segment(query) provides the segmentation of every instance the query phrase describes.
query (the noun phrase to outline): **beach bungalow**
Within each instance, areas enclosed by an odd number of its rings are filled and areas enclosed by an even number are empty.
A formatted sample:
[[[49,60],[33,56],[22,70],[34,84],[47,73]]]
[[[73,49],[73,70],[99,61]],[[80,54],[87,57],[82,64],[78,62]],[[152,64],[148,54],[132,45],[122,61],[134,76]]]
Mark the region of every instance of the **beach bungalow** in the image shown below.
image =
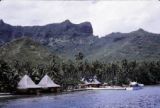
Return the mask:
[[[32,80],[28,75],[24,75],[20,81],[19,82],[17,88],[17,92],[20,94],[39,94],[41,87],[35,84]]]
[[[100,87],[101,85],[101,84],[95,77],[92,79],[87,80],[83,78],[82,80],[84,83],[85,84],[81,84],[82,88],[89,87]]]
[[[89,86],[87,87],[100,87],[101,83],[96,79],[95,78],[93,79],[88,79],[90,80],[85,83]]]
[[[60,91],[60,85],[59,85],[53,82],[55,81],[51,80],[51,78],[47,75],[45,75],[41,80],[38,85],[39,86],[41,86],[43,90],[43,92],[56,92]]]
[[[78,84],[78,89],[86,88],[87,86],[88,85],[84,82],[86,82],[85,78],[83,78],[80,80],[80,84]]]

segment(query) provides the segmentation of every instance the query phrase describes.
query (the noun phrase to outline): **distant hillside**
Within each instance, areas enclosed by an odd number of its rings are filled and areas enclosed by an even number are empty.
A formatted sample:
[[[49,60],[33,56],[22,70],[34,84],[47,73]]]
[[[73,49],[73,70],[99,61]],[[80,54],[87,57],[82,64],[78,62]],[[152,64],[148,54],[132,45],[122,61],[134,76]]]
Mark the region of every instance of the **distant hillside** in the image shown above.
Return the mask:
[[[55,23],[42,26],[14,26],[4,23],[3,20],[0,20],[0,45],[4,45],[7,42],[24,37],[30,38],[34,41],[33,42],[32,44],[36,44],[36,42],[40,43],[38,48],[36,46],[37,52],[41,52],[45,59],[45,54],[48,55],[50,51],[55,53],[55,54],[68,59],[73,59],[75,54],[79,53],[77,52],[82,52],[85,56],[86,59],[93,60],[99,60],[109,62],[125,59],[132,60],[139,60],[137,61],[146,60],[158,60],[160,57],[160,34],[156,34],[148,32],[142,29],[137,30],[129,33],[112,33],[101,38],[99,38],[93,35],[93,31],[92,26],[89,22],[86,22],[78,24],[74,24],[67,20],[61,23]],[[18,51],[18,47],[22,45],[26,47],[26,45],[23,40],[19,39],[19,44],[13,44],[17,47],[10,47],[5,49],[14,49],[13,51],[11,50],[6,51],[6,53],[10,54],[10,52],[14,54],[14,50]],[[45,51],[43,52],[44,46],[48,48],[46,52]],[[25,49],[26,53],[31,50],[32,51],[31,49]],[[4,54],[0,54],[2,55],[5,56],[5,52]],[[8,44],[12,44],[14,42],[12,42]],[[32,54],[33,53],[29,53],[29,55]],[[47,52],[48,50],[49,48],[49,52]],[[12,56],[8,57],[12,58]],[[27,44],[28,45],[32,43]]]
[[[7,61],[12,61],[17,60],[23,62],[29,62],[35,64],[44,64],[49,63],[49,62],[51,59],[53,54],[46,48],[40,44],[30,39],[26,38],[20,38],[22,39],[18,39],[11,42],[7,43],[4,45],[0,47],[0,58],[1,58]]]
[[[104,37],[99,39],[98,41],[94,43],[94,46],[91,51],[92,51],[92,54],[89,55],[88,58],[93,59],[98,59],[106,61],[115,61],[125,59],[132,60],[136,60],[140,61],[145,60],[156,60],[160,59],[160,34],[158,34],[150,33],[142,29],[139,29],[139,30],[128,33],[112,33]]]

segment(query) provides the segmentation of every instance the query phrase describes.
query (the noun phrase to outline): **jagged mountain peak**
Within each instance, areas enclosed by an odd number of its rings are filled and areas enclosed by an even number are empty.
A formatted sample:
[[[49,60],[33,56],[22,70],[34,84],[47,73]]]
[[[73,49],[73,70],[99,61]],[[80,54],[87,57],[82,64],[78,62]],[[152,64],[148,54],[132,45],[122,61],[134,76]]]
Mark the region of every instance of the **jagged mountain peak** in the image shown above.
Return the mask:
[[[140,28],[138,29],[137,30],[132,32],[133,33],[143,33],[141,34],[150,33],[142,28]]]
[[[4,22],[1,18],[0,21],[0,25],[4,24]]]
[[[72,22],[68,19],[67,19],[61,23],[68,24],[72,24]]]
[[[146,31],[142,28],[139,28],[137,31],[145,32]]]
[[[66,20],[60,24],[64,24],[62,25],[72,28],[77,28],[74,30],[78,30],[80,32],[85,33],[89,34],[88,33],[93,35],[93,31],[92,24],[91,23],[86,21],[81,23],[77,24],[72,23],[71,21],[67,19],[68,20]]]

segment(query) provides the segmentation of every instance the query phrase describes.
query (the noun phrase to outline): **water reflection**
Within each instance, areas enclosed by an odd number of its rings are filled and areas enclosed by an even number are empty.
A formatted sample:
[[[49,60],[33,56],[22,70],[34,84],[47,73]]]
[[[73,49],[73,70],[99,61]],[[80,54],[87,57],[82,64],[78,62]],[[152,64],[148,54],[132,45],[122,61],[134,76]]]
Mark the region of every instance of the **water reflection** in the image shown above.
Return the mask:
[[[145,89],[134,91],[113,91],[103,90],[87,91],[75,92],[67,94],[55,95],[51,95],[36,97],[21,98],[8,100],[4,100],[0,102],[0,108],[160,108],[160,87],[146,87]]]

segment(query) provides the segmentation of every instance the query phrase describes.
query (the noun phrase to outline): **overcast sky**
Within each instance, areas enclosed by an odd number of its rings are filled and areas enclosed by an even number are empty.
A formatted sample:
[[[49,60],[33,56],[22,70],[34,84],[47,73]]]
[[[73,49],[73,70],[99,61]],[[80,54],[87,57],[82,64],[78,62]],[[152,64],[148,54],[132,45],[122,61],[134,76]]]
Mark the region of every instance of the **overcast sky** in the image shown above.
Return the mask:
[[[86,21],[87,21],[91,22],[93,27],[94,33],[96,35],[103,36],[112,32],[129,32],[138,29],[138,28],[142,28],[148,31],[156,33],[160,33],[160,2],[157,0],[128,0],[130,1],[125,0],[121,1],[117,0],[111,1],[112,0],[104,1],[99,1],[99,2],[95,0],[93,1],[53,1],[47,0],[49,1],[27,0],[29,1],[21,0],[5,0],[0,2],[0,19],[2,19],[7,23],[14,25],[42,25],[50,23],[54,23],[61,22],[67,19],[74,23],[80,23]]]

